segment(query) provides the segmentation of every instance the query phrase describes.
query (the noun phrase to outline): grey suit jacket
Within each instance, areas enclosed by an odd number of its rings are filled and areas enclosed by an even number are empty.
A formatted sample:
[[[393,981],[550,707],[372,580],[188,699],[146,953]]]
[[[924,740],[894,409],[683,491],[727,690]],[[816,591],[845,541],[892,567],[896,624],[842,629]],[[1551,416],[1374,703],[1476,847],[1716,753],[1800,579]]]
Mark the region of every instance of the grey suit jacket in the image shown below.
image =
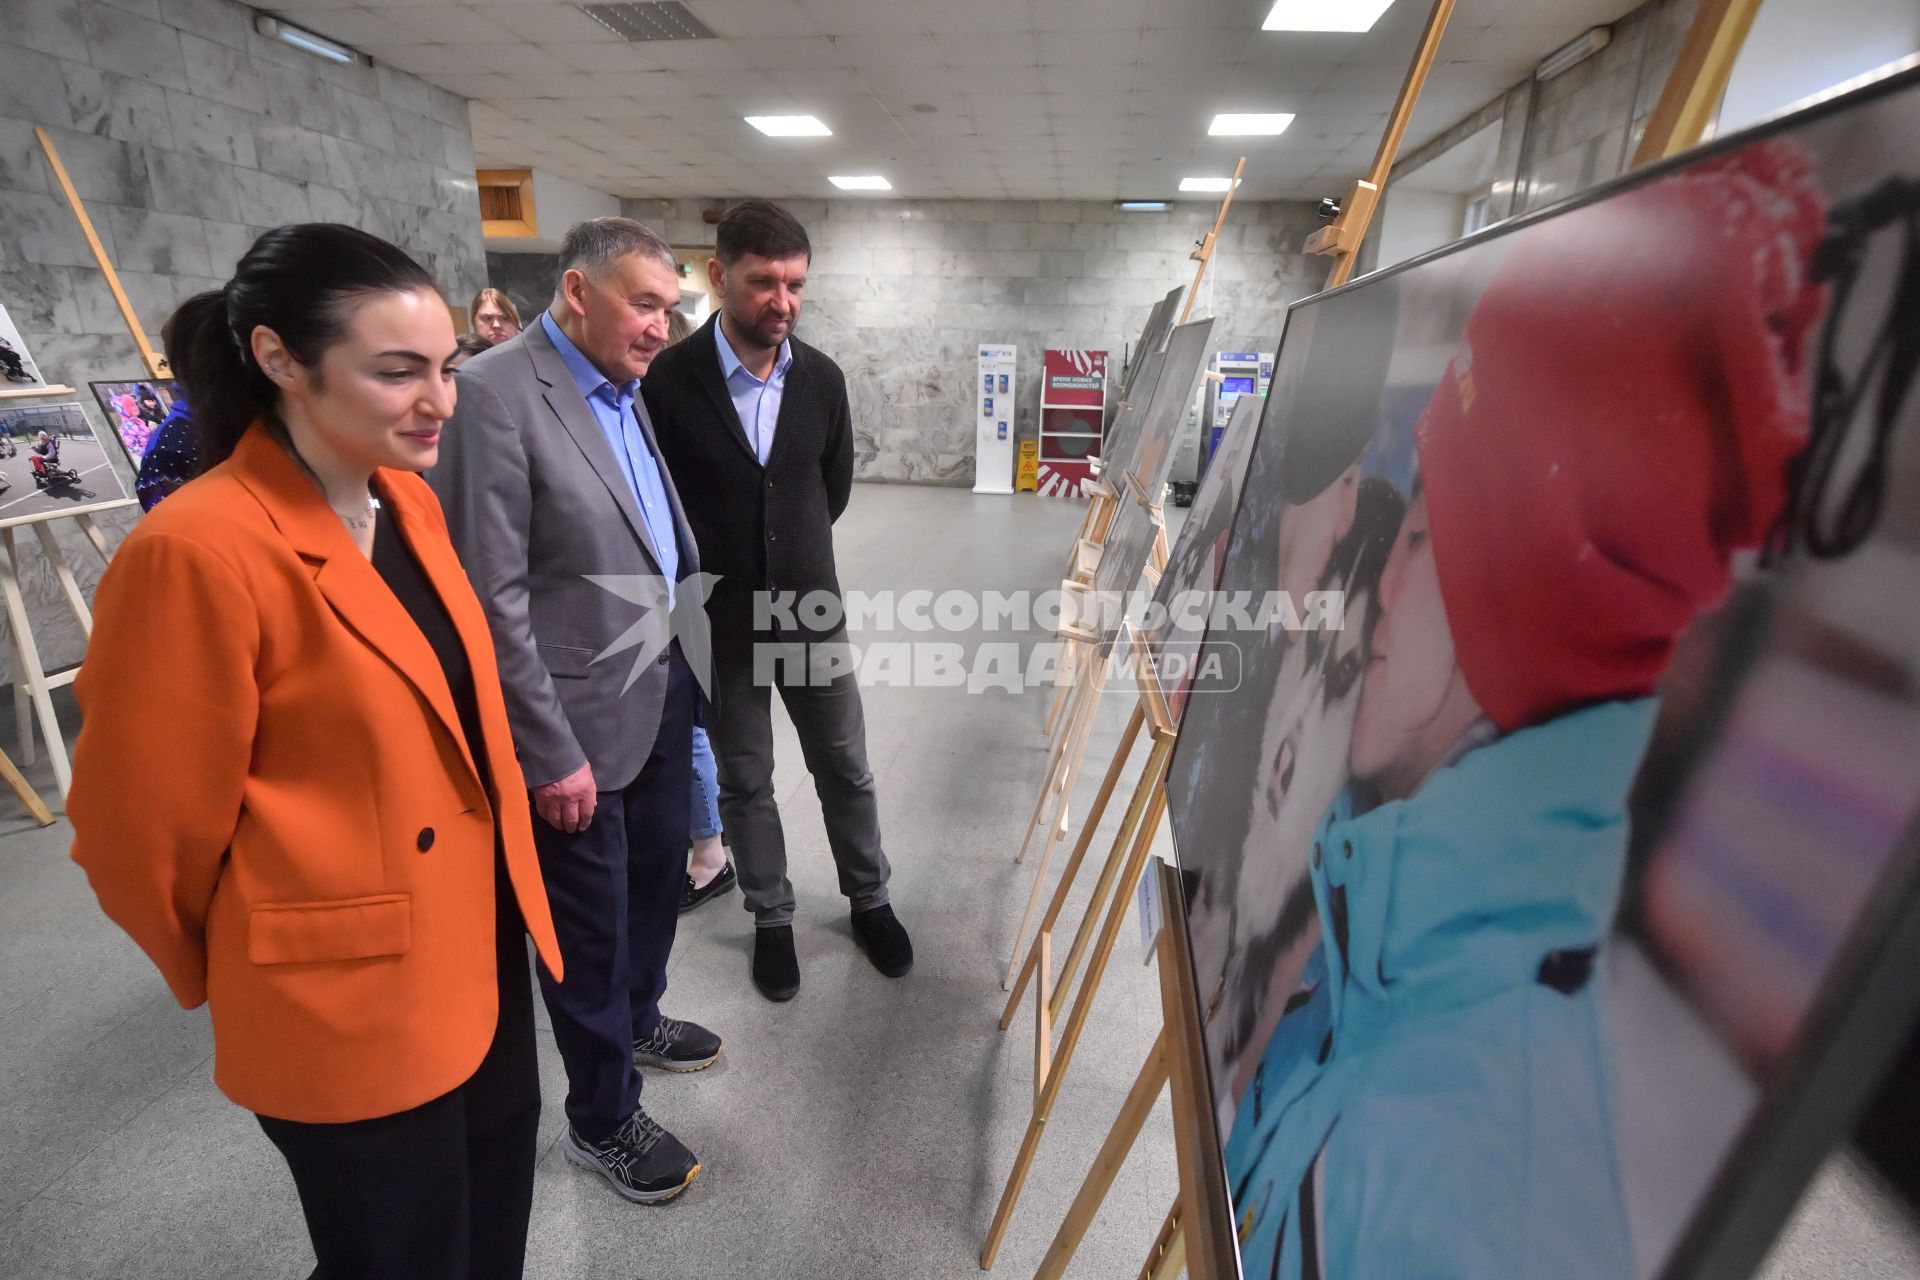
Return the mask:
[[[443,505],[456,549],[489,618],[517,752],[529,788],[557,781],[590,762],[599,790],[619,790],[634,779],[653,748],[667,685],[665,649],[630,681],[638,648],[609,652],[644,615],[663,635],[668,621],[663,598],[652,611],[635,599],[639,579],[659,579],[661,562],[624,472],[561,356],[537,319],[519,335],[467,362],[456,373],[457,409],[442,435],[439,462],[427,477]],[[679,577],[698,572],[698,552],[664,461],[659,464],[679,541]],[[636,397],[634,409],[655,459],[661,457],[643,403]]]

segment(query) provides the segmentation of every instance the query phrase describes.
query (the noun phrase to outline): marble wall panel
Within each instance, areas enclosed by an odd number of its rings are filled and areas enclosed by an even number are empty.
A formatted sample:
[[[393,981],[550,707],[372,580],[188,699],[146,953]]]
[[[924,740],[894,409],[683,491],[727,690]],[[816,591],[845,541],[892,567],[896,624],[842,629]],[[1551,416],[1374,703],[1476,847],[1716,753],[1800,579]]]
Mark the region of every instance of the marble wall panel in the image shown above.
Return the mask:
[[[1037,433],[1042,350],[1051,345],[1110,350],[1116,363],[1161,295],[1192,277],[1191,249],[1213,220],[1214,207],[1201,201],[1135,220],[1097,202],[839,200],[790,202],[789,207],[807,223],[816,250],[799,334],[837,360],[847,377],[856,438],[856,474],[864,479],[949,485],[973,483],[974,366],[979,343],[1013,341],[1021,353],[1013,426],[1024,437]],[[1325,267],[1300,255],[1299,244],[1317,223],[1309,206],[1244,202],[1236,208],[1215,257],[1215,308],[1231,338],[1220,345],[1273,346],[1287,303],[1316,289]],[[713,229],[700,214],[724,201],[626,200],[624,212],[660,230],[676,244],[712,244]],[[489,254],[490,280],[525,308],[522,291],[543,301],[550,295],[551,258]]]

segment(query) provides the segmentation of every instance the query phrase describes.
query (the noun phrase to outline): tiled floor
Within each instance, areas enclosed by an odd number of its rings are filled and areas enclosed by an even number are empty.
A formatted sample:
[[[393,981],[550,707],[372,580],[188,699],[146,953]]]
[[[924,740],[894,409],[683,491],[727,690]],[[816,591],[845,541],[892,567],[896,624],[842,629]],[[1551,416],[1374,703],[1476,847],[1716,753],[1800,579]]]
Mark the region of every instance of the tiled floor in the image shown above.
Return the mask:
[[[683,1201],[662,1209],[631,1208],[559,1157],[561,1065],[543,1035],[548,1144],[539,1170],[528,1274],[540,1280],[968,1278],[1028,1114],[1032,1073],[1030,1024],[998,1033],[1001,971],[1031,874],[1010,861],[1041,765],[1045,696],[943,689],[869,688],[869,735],[898,907],[918,943],[918,968],[898,983],[879,977],[854,950],[798,747],[782,723],[780,785],[801,909],[797,930],[805,985],[791,1005],[767,1005],[746,981],[751,922],[733,895],[687,919],[675,957],[669,1010],[711,1024],[729,1043],[721,1065],[696,1077],[649,1077],[648,1107],[699,1151],[707,1170]],[[67,861],[65,824],[39,831],[0,803],[0,1276],[37,1280],[303,1277],[312,1266],[288,1176],[255,1124],[211,1088],[206,1016],[178,1011],[144,958],[97,913],[80,873]],[[1081,511],[1071,504],[905,487],[861,486],[838,533],[842,578],[851,588],[1045,589],[1054,583]],[[1128,925],[995,1272],[1031,1276],[1159,1023],[1156,987]],[[1770,1263],[1769,1280],[1920,1276],[1920,1252],[1859,1174],[1836,1162]],[[1086,1278],[1134,1275],[1175,1189],[1164,1100],[1069,1274]],[[1089,755],[1104,762],[1128,706],[1110,696]],[[31,774],[52,793],[44,760]]]

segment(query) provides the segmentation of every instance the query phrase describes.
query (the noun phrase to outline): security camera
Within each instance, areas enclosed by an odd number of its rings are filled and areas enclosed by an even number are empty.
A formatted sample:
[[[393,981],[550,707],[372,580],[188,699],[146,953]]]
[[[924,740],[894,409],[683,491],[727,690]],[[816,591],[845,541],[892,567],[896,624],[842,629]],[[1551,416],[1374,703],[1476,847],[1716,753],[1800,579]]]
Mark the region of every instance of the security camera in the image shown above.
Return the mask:
[[[1318,215],[1321,219],[1330,221],[1338,217],[1341,209],[1340,201],[1332,197],[1324,197],[1319,202],[1317,208]]]

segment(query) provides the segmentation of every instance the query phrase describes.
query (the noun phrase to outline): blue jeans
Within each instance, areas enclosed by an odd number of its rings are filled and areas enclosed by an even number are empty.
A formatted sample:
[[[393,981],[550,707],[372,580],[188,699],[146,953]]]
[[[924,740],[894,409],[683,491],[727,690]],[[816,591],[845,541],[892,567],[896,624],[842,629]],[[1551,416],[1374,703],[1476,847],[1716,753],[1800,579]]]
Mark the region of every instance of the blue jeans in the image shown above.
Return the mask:
[[[721,835],[722,825],[719,812],[716,762],[706,729],[696,726],[693,730],[692,756],[691,837],[695,842]]]

